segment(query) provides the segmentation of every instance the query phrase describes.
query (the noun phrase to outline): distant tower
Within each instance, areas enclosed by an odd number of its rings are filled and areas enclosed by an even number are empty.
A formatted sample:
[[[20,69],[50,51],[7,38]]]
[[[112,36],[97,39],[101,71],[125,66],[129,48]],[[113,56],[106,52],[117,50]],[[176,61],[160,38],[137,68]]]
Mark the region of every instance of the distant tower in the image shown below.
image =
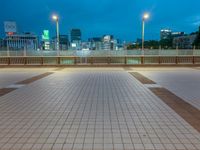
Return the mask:
[[[72,29],[70,34],[71,38],[71,48],[74,50],[80,50],[81,48],[81,35],[82,37],[81,30],[79,29]]]

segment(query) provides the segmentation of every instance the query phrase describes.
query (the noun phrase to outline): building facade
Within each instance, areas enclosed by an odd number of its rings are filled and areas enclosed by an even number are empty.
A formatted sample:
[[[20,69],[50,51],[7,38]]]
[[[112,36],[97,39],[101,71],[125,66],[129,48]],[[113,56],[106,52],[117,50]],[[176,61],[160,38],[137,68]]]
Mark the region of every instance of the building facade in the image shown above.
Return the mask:
[[[172,32],[170,29],[162,29],[160,32],[160,40],[164,40],[169,39],[171,38]]]
[[[68,50],[69,48],[69,40],[68,35],[60,35],[59,38],[59,49],[62,50]],[[57,39],[58,38],[54,37],[52,39],[51,46],[52,44],[51,48],[54,50],[56,50],[57,43],[56,45],[57,41]]]
[[[0,38],[0,50],[3,50],[4,46],[4,40]]]
[[[171,37],[172,35],[172,38],[183,36],[185,35],[185,32],[172,32]]]
[[[72,29],[70,33],[71,45],[71,49],[74,50],[81,50],[81,38],[82,34],[80,29]]]
[[[5,37],[7,49],[12,50],[25,50],[23,49],[30,50],[37,50],[38,48],[38,39],[36,35],[29,33],[26,33],[22,34],[18,34],[10,35],[6,35],[6,39]]]
[[[114,48],[114,41],[113,43],[114,37],[111,35],[104,35],[102,39],[102,50],[113,50]]]
[[[193,34],[195,35],[188,35],[177,37],[176,36],[173,40],[173,46],[174,48],[185,49],[192,49],[193,48],[193,44],[197,36],[197,34]]]
[[[96,37],[88,39],[90,50],[102,50],[102,38],[100,37]]]

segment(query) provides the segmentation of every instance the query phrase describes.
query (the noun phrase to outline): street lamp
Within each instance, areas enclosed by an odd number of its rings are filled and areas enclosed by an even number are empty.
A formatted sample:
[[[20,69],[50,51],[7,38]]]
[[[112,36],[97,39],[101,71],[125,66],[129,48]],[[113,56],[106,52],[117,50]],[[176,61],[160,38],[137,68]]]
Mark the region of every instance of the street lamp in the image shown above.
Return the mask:
[[[142,50],[144,50],[144,41],[145,35],[144,37],[145,33],[145,20],[146,20],[150,17],[148,13],[146,13],[143,15],[142,24]]]
[[[56,28],[57,38],[56,42],[57,50],[57,55],[61,54],[59,52],[59,17],[57,15],[53,15],[52,18],[55,22],[56,20]]]

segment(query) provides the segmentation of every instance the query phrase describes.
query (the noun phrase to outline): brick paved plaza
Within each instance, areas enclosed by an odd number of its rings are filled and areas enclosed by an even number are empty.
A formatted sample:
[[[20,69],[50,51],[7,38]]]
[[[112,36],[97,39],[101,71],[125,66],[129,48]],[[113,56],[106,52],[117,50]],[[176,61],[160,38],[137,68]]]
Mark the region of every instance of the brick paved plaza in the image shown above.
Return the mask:
[[[200,150],[200,133],[199,127],[200,121],[199,117],[200,105],[200,68],[65,68],[61,69],[51,68],[1,68],[0,71],[0,136],[0,150]],[[184,101],[184,105],[173,107],[169,105],[158,96],[152,92],[151,88],[164,88],[168,90]],[[154,84],[144,84],[131,74],[131,72],[136,72],[155,82]],[[191,108],[186,112],[179,111],[179,109]],[[50,73],[43,76],[38,76],[45,73]]]

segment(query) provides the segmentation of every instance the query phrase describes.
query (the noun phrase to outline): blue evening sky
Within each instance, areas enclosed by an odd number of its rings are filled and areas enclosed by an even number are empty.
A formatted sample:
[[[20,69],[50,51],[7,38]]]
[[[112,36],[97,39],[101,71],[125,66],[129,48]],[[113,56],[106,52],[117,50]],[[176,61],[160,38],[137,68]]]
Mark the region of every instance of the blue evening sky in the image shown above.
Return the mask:
[[[81,28],[83,35],[83,40],[92,37],[101,36],[105,34],[112,34],[119,39],[127,41],[133,41],[137,38],[141,38],[141,20],[143,12],[148,12],[151,14],[151,18],[146,22],[146,39],[159,39],[159,32],[161,28],[169,28],[175,31],[184,31],[188,33],[196,31],[200,23],[200,0],[0,0],[0,33],[1,37],[4,35],[3,22],[7,20],[13,20],[17,22],[20,31],[31,31],[41,36],[43,29],[49,29],[51,36],[55,36],[55,23],[51,19],[52,13],[57,13],[60,17],[60,26],[61,34],[69,34],[69,30],[72,28]]]

